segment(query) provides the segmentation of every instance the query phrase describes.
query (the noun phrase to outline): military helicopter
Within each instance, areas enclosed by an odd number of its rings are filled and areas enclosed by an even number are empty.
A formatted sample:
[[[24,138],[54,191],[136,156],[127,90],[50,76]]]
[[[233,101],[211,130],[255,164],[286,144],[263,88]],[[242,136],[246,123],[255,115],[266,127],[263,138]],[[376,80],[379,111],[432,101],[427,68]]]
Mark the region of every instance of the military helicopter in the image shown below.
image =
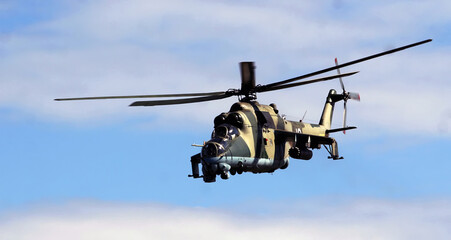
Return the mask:
[[[133,98],[173,98],[171,99],[133,102],[130,106],[151,106],[195,103],[222,99],[234,96],[238,96],[239,101],[233,104],[228,112],[222,113],[214,118],[214,129],[210,139],[201,146],[201,152],[191,157],[192,174],[187,176],[194,178],[203,178],[204,182],[215,182],[217,174],[223,179],[228,179],[231,175],[240,174],[244,172],[261,173],[271,173],[278,169],[284,169],[288,167],[290,157],[294,159],[309,160],[313,157],[312,149],[320,149],[322,145],[329,153],[329,158],[335,160],[344,159],[339,155],[337,141],[329,135],[332,133],[354,129],[357,127],[346,125],[346,105],[348,100],[360,100],[360,94],[346,91],[342,79],[358,72],[340,73],[341,68],[430,42],[432,38],[341,64],[335,59],[335,66],[289,79],[265,85],[256,85],[254,62],[240,62],[241,82],[241,88],[216,92],[148,95],[114,96],[71,98],[64,98],[54,99],[58,101]],[[332,80],[338,78],[343,92],[339,93],[332,88],[328,93],[319,123],[306,123],[302,121],[289,121],[279,114],[275,104],[264,105],[257,102],[257,93],[273,91],[310,84],[322,81]],[[343,128],[331,129],[331,125],[335,103],[340,101],[344,101]],[[338,70],[336,75],[301,81],[300,80],[328,72]],[[202,175],[200,175],[199,164],[202,164]]]

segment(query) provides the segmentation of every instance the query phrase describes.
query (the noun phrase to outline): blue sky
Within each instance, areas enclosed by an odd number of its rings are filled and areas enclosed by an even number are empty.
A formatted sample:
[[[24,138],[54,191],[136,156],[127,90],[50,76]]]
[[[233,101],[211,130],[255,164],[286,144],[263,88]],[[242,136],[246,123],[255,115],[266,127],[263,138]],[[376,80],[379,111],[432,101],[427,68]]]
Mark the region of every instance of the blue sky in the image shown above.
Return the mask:
[[[101,236],[116,240],[128,235],[140,240],[153,235],[155,239],[177,239],[183,236],[201,238],[226,226],[243,239],[250,236],[272,237],[329,239],[333,236],[355,239],[373,237],[377,239],[447,239],[451,233],[446,229],[451,222],[451,179],[448,149],[451,145],[451,105],[446,101],[451,85],[449,81],[451,6],[447,1],[380,1],[372,3],[357,1],[264,1],[164,1],[109,1],[5,1],[0,4],[0,239],[25,239],[38,236],[47,239],[60,239],[62,235],[52,230],[57,225],[73,239],[97,239]],[[289,168],[270,174],[244,174],[211,184],[187,178],[190,171],[190,157],[200,150],[189,145],[209,139],[215,115],[228,110],[236,99],[186,105],[149,108],[129,108],[130,100],[75,102],[53,102],[58,97],[216,91],[239,87],[238,61],[256,61],[257,81],[264,84],[289,78],[333,65],[334,57],[344,62],[429,38],[435,41],[422,46],[346,68],[342,72],[359,70],[360,74],[345,79],[347,90],[360,92],[362,101],[348,103],[348,123],[359,129],[336,135],[344,161],[329,161],[325,150],[315,151],[311,161],[291,160]],[[276,102],[281,112],[293,119],[300,118],[307,110],[306,121],[317,122],[328,90],[339,87],[338,82],[331,81],[305,87],[258,95],[260,103]],[[333,125],[341,126],[342,108],[337,106]],[[197,223],[202,224],[205,230],[192,232]],[[234,235],[224,234],[217,237],[226,239]],[[174,232],[174,220],[179,231]]]

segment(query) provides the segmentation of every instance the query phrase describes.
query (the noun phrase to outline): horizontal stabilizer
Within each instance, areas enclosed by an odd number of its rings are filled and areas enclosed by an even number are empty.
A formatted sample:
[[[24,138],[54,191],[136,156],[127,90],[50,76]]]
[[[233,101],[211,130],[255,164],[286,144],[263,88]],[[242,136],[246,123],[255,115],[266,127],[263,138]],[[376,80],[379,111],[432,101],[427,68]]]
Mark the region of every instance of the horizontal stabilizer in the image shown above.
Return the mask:
[[[358,128],[354,126],[350,126],[352,127],[348,127],[342,128],[332,129],[326,130],[326,134],[331,133],[343,131],[354,129]]]

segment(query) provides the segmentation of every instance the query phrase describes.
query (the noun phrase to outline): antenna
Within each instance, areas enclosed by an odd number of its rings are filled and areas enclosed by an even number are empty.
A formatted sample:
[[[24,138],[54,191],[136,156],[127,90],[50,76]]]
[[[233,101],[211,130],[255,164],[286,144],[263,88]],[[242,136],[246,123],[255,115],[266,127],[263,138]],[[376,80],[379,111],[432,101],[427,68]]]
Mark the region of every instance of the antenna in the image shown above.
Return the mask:
[[[300,121],[300,122],[304,122],[303,121],[307,113],[307,110],[306,110],[301,120]]]

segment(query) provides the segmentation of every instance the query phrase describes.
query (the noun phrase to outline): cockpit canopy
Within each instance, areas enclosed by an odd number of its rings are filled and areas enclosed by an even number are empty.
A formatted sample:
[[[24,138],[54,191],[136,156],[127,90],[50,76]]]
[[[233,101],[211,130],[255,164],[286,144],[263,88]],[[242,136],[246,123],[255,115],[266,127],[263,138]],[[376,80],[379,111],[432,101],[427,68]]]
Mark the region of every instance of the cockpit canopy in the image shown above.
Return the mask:
[[[220,139],[227,139],[231,140],[235,138],[235,137],[239,135],[239,131],[238,130],[235,126],[228,124],[223,124],[219,126],[218,126],[213,130],[211,138],[213,139],[211,140],[219,138]]]
[[[230,144],[235,138],[239,136],[239,130],[234,126],[230,124],[221,124],[215,128],[211,136],[211,140],[206,143],[202,149],[202,157],[218,157],[224,155],[230,146]]]
[[[215,127],[217,127],[223,124],[229,124],[234,126],[240,129],[243,127],[244,122],[242,116],[237,112],[232,112],[230,113],[223,113],[219,115],[214,119],[214,123]]]

